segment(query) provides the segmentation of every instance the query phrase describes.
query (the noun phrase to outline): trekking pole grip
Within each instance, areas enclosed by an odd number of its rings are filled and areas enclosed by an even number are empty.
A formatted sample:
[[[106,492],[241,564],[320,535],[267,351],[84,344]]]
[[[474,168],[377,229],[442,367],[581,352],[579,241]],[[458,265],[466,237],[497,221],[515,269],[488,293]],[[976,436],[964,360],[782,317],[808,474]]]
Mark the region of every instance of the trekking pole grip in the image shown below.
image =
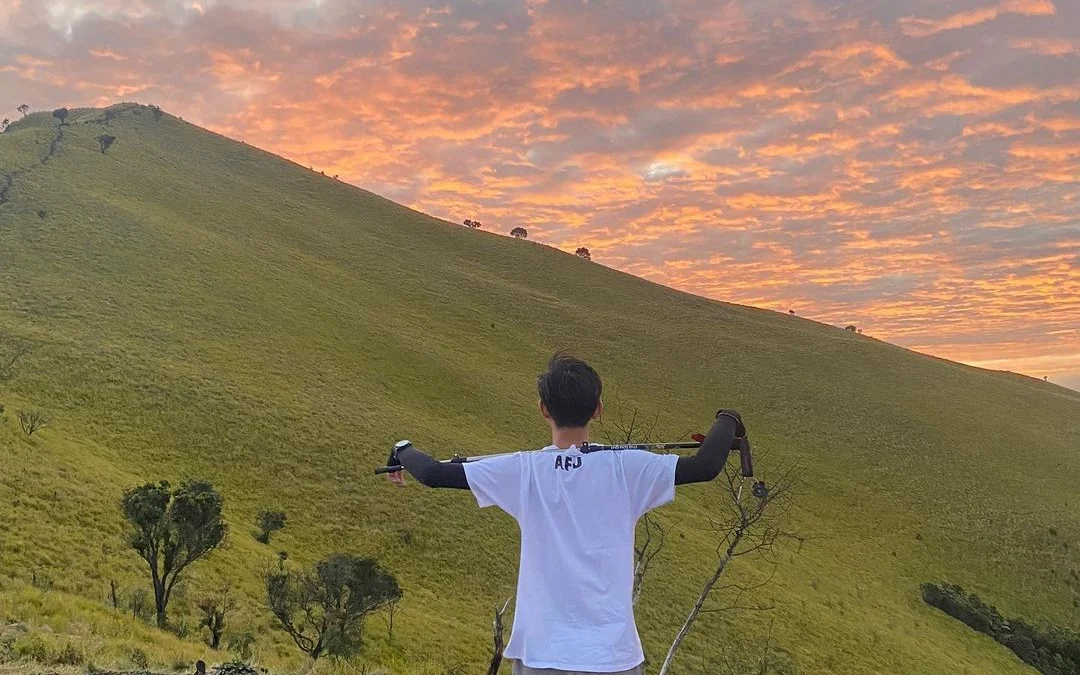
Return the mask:
[[[747,436],[737,439],[739,451],[741,467],[741,475],[744,477],[753,477],[754,475],[752,452],[750,442]]]

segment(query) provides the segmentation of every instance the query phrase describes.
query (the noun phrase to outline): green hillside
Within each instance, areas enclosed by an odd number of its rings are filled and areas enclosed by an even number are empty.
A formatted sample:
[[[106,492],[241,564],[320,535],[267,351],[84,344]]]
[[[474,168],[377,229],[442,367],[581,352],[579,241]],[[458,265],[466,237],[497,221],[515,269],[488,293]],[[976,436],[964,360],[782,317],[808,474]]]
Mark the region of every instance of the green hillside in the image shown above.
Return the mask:
[[[398,490],[370,474],[394,440],[405,437],[441,456],[543,445],[547,432],[535,409],[534,378],[554,349],[567,348],[591,361],[605,378],[609,408],[659,412],[661,436],[705,429],[719,405],[742,409],[761,453],[760,472],[796,463],[803,472],[789,527],[810,539],[782,549],[776,579],[754,597],[773,611],[707,614],[684,650],[677,673],[719,672],[722,653],[758,651],[771,625],[774,650],[799,673],[1031,673],[1011,652],[921,603],[919,583],[946,579],[979,593],[1011,616],[1080,626],[1079,596],[1070,580],[1080,561],[1080,395],[1050,384],[942,361],[805,319],[689,296],[540,245],[447,224],[248,146],[139,106],[126,106],[106,127],[102,110],[75,110],[61,135],[47,112],[18,122],[0,137],[0,340],[34,347],[0,391],[0,622],[26,624],[17,644],[73,645],[98,666],[131,667],[145,653],[151,667],[167,668],[190,659],[224,660],[203,645],[191,607],[198,596],[229,581],[243,601],[229,628],[258,634],[257,660],[270,668],[299,670],[305,662],[263,609],[258,572],[282,550],[305,564],[337,550],[375,556],[398,576],[405,592],[391,644],[378,617],[367,626],[366,660],[401,673],[479,672],[488,653],[491,607],[513,593],[519,533],[509,518],[456,491]],[[224,494],[231,544],[198,566],[172,617],[191,629],[183,640],[113,611],[107,604],[110,579],[126,590],[145,583],[142,562],[122,545],[121,490],[140,481],[208,477]],[[676,502],[657,513],[673,531],[647,580],[638,616],[648,656],[658,664],[716,556],[705,525],[719,498],[716,485],[681,488]],[[289,523],[268,548],[253,539],[253,515],[270,506],[286,510]],[[19,430],[15,410],[44,410],[52,424],[29,439]],[[118,140],[104,155],[95,139],[105,132]],[[732,574],[752,575],[752,561],[743,561]],[[358,665],[322,666],[360,672]]]

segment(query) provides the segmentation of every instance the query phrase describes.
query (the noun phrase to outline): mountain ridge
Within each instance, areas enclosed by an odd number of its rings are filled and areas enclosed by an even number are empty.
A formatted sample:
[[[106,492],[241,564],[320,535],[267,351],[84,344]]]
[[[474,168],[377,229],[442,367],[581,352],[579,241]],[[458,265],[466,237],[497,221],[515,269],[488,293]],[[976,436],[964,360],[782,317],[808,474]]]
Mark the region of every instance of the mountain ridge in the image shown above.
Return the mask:
[[[918,584],[946,578],[978,591],[1012,614],[1062,622],[1074,621],[1067,544],[1080,542],[1080,505],[1068,498],[1079,480],[1080,400],[1049,385],[945,361],[810,320],[692,296],[547,247],[452,226],[250,146],[129,104],[105,125],[98,109],[73,110],[55,158],[40,165],[55,125],[44,113],[21,120],[0,137],[0,172],[25,169],[0,207],[0,333],[36,346],[0,394],[9,411],[0,426],[0,454],[15,468],[0,479],[0,610],[69,636],[71,622],[89,623],[103,644],[96,659],[120,661],[138,644],[163,663],[201,648],[132,624],[138,640],[117,637],[108,609],[89,610],[114,575],[128,588],[140,584],[139,564],[120,542],[119,491],[138,481],[201,475],[224,491],[233,544],[195,569],[192,595],[229,580],[243,601],[238,623],[258,635],[263,663],[294,668],[300,659],[262,610],[256,572],[280,546],[302,563],[341,549],[375,555],[399,576],[406,593],[393,645],[369,625],[369,658],[403,673],[484,661],[490,608],[514,589],[517,535],[506,517],[477,509],[467,496],[420,490],[394,491],[369,473],[401,436],[441,455],[537,445],[545,431],[536,414],[532,378],[554,348],[568,347],[593,362],[607,382],[611,411],[662,411],[657,434],[695,432],[720,405],[742,408],[759,449],[765,479],[780,465],[802,465],[805,477],[792,527],[813,537],[801,551],[784,549],[775,581],[762,595],[778,607],[770,615],[711,616],[688,642],[680,673],[722,657],[710,634],[750,653],[774,622],[774,641],[800,672],[937,672],[962,666],[985,672],[1026,672],[1016,658],[920,604]],[[679,535],[647,579],[638,618],[649,658],[658,660],[704,576],[714,548],[700,526],[716,505],[713,486],[688,489],[659,514]],[[290,523],[269,550],[246,532],[257,509],[284,507]],[[22,437],[9,412],[23,406],[43,408],[55,422],[33,440]],[[34,570],[57,578],[46,598],[27,580]],[[118,140],[104,155],[93,140],[104,129]]]

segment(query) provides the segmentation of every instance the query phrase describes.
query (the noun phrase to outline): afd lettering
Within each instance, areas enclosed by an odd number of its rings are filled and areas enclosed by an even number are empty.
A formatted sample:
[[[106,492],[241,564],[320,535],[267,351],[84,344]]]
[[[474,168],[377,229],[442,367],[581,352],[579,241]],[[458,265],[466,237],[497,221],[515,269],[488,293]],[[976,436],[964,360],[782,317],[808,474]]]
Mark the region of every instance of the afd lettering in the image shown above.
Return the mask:
[[[573,469],[580,468],[582,464],[582,456],[568,456],[556,455],[555,460],[555,469],[569,470]]]

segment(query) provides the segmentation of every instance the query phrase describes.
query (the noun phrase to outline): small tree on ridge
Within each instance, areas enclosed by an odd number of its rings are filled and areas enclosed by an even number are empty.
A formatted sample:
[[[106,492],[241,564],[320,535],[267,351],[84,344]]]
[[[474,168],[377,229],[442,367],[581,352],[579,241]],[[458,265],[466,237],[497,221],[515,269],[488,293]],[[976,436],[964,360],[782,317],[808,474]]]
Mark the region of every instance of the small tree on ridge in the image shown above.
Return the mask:
[[[99,143],[101,152],[103,156],[116,140],[116,137],[111,135],[104,134],[95,138]]]

